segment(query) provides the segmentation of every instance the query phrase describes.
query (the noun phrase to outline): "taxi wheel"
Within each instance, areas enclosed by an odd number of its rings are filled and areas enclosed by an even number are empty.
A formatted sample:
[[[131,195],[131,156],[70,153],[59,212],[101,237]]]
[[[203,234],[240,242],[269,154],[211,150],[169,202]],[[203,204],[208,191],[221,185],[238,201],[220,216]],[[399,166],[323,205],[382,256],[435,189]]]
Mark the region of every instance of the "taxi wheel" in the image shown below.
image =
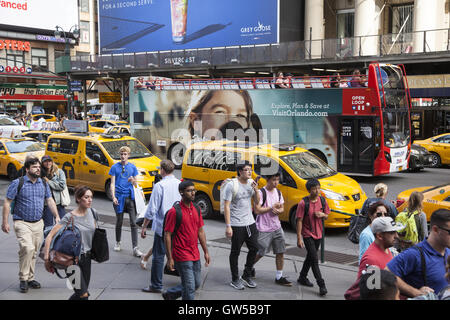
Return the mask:
[[[7,168],[7,176],[9,180],[13,180],[17,178],[18,172],[16,168],[13,164],[9,164]]]
[[[202,193],[198,193],[195,197],[195,203],[199,206],[203,218],[209,218],[212,216],[213,210],[211,202],[209,198],[206,194]]]
[[[111,187],[110,189],[111,185],[111,181],[109,180],[108,180],[105,185],[105,192],[108,199],[112,201],[113,197],[112,199]]]
[[[441,160],[440,156],[436,153],[432,153],[431,156],[431,167],[434,167],[435,168],[440,166],[441,164]]]

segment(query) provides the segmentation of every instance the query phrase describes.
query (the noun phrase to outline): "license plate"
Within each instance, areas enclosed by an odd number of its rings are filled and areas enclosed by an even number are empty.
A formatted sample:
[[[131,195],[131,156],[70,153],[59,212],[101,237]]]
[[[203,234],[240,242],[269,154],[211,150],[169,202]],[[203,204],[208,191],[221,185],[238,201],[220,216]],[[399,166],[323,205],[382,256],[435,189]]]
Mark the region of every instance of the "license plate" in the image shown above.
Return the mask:
[[[402,171],[403,170],[403,166],[400,166],[399,169],[399,171]]]

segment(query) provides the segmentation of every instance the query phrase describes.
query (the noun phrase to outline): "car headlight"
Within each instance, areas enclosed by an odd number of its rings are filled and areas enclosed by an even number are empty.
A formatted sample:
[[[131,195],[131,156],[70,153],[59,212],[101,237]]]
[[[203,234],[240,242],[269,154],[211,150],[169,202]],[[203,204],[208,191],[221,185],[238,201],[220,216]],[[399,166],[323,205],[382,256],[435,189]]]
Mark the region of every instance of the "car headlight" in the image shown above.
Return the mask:
[[[145,169],[139,168],[137,168],[138,172],[138,175],[142,175],[145,176],[146,174],[146,173]]]
[[[321,190],[324,194],[326,198],[333,200],[344,201],[346,201],[345,197],[342,195],[338,193],[336,193],[332,191],[324,189],[321,189]]]
[[[414,155],[418,156],[419,155],[419,151],[415,150],[416,149],[411,149],[411,154]]]
[[[149,171],[150,176],[155,176],[159,173],[158,170],[153,170],[155,171]]]

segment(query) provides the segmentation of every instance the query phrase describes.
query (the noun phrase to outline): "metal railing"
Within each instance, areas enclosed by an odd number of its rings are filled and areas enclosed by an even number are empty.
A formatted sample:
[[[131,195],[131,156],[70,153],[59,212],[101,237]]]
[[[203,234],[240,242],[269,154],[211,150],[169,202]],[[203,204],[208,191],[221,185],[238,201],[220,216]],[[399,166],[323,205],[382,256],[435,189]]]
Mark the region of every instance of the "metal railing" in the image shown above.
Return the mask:
[[[450,51],[450,29],[441,29],[399,34],[389,34],[348,38],[297,41],[273,44],[193,49],[165,51],[113,54],[106,54],[86,56],[71,56],[71,71],[122,70],[165,68],[172,69],[183,67],[229,66],[289,63],[308,61],[315,61],[323,59],[341,61],[358,57],[367,57],[372,56],[377,57],[445,52]]]

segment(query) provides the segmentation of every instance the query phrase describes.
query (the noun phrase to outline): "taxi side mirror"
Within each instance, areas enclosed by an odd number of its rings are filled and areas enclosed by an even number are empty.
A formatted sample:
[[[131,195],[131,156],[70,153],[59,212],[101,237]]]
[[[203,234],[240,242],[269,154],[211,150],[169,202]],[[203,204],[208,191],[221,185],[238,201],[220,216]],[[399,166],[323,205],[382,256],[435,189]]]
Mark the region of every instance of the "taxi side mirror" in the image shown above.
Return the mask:
[[[0,155],[6,155],[6,151],[4,150],[0,150]]]

